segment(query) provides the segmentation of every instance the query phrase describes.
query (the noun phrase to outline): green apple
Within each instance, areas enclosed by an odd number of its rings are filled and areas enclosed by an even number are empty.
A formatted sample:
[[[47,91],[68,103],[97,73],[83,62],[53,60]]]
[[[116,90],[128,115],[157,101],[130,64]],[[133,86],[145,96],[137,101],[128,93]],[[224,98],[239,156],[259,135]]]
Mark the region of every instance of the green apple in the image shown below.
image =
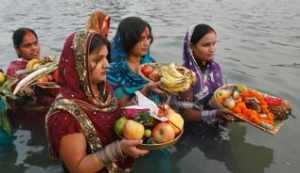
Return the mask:
[[[123,130],[125,125],[127,121],[127,118],[123,116],[124,117],[120,117],[116,122],[114,128],[116,134],[121,137],[123,134]]]

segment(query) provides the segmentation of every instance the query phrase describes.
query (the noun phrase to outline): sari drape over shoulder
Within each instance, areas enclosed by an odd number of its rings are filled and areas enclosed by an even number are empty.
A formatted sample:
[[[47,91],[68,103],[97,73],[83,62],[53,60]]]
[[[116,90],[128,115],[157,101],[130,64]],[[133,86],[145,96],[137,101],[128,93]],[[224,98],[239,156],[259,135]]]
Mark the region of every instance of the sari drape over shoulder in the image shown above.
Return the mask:
[[[109,144],[118,139],[113,130],[115,121],[122,115],[122,111],[117,106],[117,102],[112,89],[109,84],[106,83],[104,89],[105,93],[102,97],[96,98],[91,91],[88,73],[87,58],[89,44],[95,33],[78,32],[72,34],[66,39],[59,63],[59,68],[60,76],[59,83],[61,86],[60,92],[55,102],[49,111],[46,118],[46,131],[48,135],[48,139],[51,153],[53,157],[59,158],[59,144],[62,137],[69,134],[81,132],[85,135],[88,147],[87,153],[92,153],[102,149],[105,145]],[[106,172],[106,171],[113,172],[117,170],[122,172],[127,171],[123,170],[132,166],[132,159],[128,158],[112,165],[101,171]]]
[[[7,69],[7,75],[13,77],[17,76],[16,75],[16,73],[18,70],[22,70],[25,69],[28,62],[28,60],[21,58],[16,59],[18,60],[11,61]]]
[[[211,97],[214,91],[219,87],[223,85],[223,76],[221,67],[214,59],[208,63],[204,71],[201,71],[201,70],[194,56],[190,47],[191,39],[195,26],[191,26],[193,27],[190,27],[184,38],[183,47],[183,54],[182,59],[184,64],[183,65],[188,68],[195,72],[197,79],[196,83],[192,86],[193,94],[198,102],[207,102]]]
[[[131,70],[129,66],[127,61],[128,55],[124,50],[122,43],[122,39],[120,35],[120,33],[117,33],[113,40],[112,47],[112,56],[111,58],[113,63],[111,63],[108,73],[108,80],[113,87],[115,91],[115,94],[118,99],[120,99],[127,95],[128,96],[133,96],[135,91],[142,89],[148,82],[148,81],[144,79],[141,75]],[[154,63],[155,61],[153,57],[148,53],[148,54],[142,57],[140,61],[140,64],[150,63]],[[159,99],[158,95],[152,94],[151,93],[150,98],[155,101],[159,103]]]

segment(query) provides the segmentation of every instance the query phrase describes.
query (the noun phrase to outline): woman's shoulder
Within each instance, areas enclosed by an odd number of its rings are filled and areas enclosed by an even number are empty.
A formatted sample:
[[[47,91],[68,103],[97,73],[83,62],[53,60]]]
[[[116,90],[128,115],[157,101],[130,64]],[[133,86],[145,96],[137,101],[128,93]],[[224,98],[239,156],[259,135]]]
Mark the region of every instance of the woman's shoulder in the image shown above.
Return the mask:
[[[214,60],[211,62],[211,67],[214,68],[221,69],[221,64]]]
[[[123,76],[128,74],[129,72],[130,74],[130,68],[128,66],[127,61],[117,61],[119,62],[115,62],[111,63],[108,71],[108,76],[117,76],[121,75]]]
[[[80,126],[75,117],[70,114],[69,112],[62,110],[58,110],[49,116],[47,118],[47,124],[48,128],[50,127],[55,128],[59,128],[63,131],[69,131],[76,132],[80,130]]]

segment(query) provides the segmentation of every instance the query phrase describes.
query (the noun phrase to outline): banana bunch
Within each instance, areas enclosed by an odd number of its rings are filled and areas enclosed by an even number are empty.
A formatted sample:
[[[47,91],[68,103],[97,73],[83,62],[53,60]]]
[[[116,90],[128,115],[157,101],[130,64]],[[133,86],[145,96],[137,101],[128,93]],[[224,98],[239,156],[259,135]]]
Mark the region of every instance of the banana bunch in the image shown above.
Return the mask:
[[[32,59],[27,63],[26,68],[28,70],[34,70],[38,68],[38,67],[41,63],[39,59],[33,58],[35,59]]]
[[[161,74],[162,76],[160,80],[162,83],[162,88],[171,93],[183,92],[184,91],[188,90],[191,86],[196,80],[196,76],[195,76],[194,72],[191,71],[184,67],[175,67],[177,66],[173,63],[170,64],[161,66],[161,70],[160,68]]]

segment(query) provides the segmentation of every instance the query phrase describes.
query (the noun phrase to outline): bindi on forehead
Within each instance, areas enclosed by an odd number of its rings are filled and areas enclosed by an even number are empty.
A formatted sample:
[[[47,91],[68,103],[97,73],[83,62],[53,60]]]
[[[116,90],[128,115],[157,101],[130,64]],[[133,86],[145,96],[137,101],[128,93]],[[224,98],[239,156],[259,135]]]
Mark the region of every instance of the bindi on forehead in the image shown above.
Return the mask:
[[[146,26],[142,34],[140,35],[145,36],[149,36],[150,34],[150,29],[147,27]]]

